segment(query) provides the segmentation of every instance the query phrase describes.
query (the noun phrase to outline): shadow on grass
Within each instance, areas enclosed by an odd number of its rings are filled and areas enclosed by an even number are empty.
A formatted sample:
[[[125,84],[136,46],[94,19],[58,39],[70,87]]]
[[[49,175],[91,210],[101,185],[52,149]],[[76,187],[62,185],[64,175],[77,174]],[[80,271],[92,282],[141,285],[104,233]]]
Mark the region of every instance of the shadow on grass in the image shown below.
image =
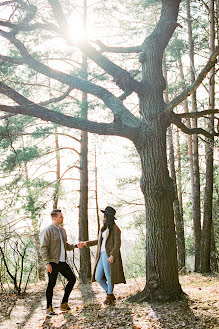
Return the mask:
[[[41,302],[41,300],[45,298],[45,290],[43,287],[43,289],[39,291],[34,293],[34,299],[30,301],[28,298],[28,303],[25,303],[26,307],[28,311],[28,312],[25,316],[24,320],[20,323],[19,322],[19,327],[23,327],[34,315],[34,313],[37,308]]]
[[[123,329],[133,328],[133,322],[132,311],[129,305],[124,303],[116,303],[116,302],[112,304],[106,305],[97,300],[95,293],[92,288],[91,284],[80,284],[78,288],[81,292],[84,304],[79,311],[80,315],[80,325],[85,329],[90,329],[94,328],[96,329],[109,328],[113,327],[114,328],[125,328]],[[105,293],[104,296],[105,299]]]
[[[96,303],[89,303],[83,306],[83,329],[89,329],[116,328],[123,329],[134,328],[133,321],[132,310],[130,306],[124,303],[117,304],[113,304],[105,306]]]
[[[83,302],[85,305],[88,302],[97,302],[97,299],[91,283],[85,284],[80,283],[78,286],[79,291],[80,290]]]
[[[68,324],[71,325],[68,327],[72,327],[72,325],[76,324],[78,320],[71,312],[65,312],[63,313],[62,314],[64,319],[62,322],[62,319],[60,324],[56,323],[56,321],[54,321],[56,318],[56,316],[46,316],[45,320],[44,321],[40,327],[40,328],[45,329],[58,329],[56,328],[62,329],[66,329]],[[61,314],[57,315],[59,317],[60,315]],[[58,321],[60,321],[59,319]]]
[[[192,308],[192,302],[186,296],[183,300],[179,301],[170,302],[164,303],[147,303],[150,305],[152,312],[151,316],[158,319],[160,323],[162,328],[170,328],[177,327],[175,328],[196,329],[217,328],[213,326],[217,324],[218,319],[208,316],[210,315],[204,316],[201,314],[196,315],[194,311],[197,307]]]
[[[3,293],[1,294],[0,295],[0,324],[7,319],[10,319],[10,316],[13,309],[16,305],[16,302],[18,298],[18,296],[14,294],[9,294]]]

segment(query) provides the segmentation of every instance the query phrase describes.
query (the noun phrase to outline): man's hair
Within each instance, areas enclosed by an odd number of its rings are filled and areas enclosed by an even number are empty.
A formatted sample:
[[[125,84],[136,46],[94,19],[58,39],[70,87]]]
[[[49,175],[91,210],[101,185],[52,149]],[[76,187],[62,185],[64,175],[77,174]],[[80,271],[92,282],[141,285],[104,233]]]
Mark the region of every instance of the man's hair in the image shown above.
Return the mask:
[[[57,214],[61,212],[61,210],[59,209],[53,209],[51,213],[51,217],[57,217]]]

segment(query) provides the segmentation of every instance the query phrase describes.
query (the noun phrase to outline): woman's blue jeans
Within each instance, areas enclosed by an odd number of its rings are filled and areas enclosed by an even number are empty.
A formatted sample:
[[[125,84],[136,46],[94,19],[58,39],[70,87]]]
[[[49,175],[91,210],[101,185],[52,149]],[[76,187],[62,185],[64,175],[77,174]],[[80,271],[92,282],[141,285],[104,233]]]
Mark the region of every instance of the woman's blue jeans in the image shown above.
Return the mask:
[[[97,265],[95,275],[95,279],[102,287],[106,292],[108,294],[112,294],[113,292],[113,286],[111,282],[111,279],[110,264],[108,260],[107,261],[108,257],[106,251],[101,251],[100,257]]]

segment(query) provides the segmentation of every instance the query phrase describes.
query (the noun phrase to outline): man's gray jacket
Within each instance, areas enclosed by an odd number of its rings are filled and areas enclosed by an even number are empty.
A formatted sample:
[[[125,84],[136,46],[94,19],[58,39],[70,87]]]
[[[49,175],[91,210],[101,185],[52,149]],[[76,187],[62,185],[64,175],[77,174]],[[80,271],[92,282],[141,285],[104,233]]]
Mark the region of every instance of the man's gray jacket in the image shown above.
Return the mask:
[[[59,230],[60,228],[60,232],[61,232],[65,250],[65,260],[67,257],[66,250],[72,250],[76,247],[72,244],[68,244],[67,241],[67,237],[65,229],[63,227],[59,226],[59,228],[53,223],[44,229],[43,229],[40,235],[40,244],[41,252],[43,259],[46,263],[54,262],[59,264],[59,260],[61,251],[61,242]]]

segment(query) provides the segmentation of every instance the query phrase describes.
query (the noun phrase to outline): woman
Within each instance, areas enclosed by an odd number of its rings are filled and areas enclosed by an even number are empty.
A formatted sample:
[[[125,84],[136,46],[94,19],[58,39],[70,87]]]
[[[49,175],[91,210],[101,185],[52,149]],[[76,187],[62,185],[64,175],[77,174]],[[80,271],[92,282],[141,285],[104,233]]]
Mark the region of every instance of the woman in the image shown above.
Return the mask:
[[[104,218],[103,225],[100,231],[98,240],[82,242],[86,247],[97,245],[97,252],[92,281],[96,281],[100,284],[107,294],[106,298],[104,302],[105,304],[113,302],[116,299],[113,293],[114,284],[122,283],[126,283],[123,268],[120,250],[121,242],[121,231],[115,223],[116,218],[115,217],[116,212],[114,208],[107,206],[105,209],[100,211],[104,213]]]

